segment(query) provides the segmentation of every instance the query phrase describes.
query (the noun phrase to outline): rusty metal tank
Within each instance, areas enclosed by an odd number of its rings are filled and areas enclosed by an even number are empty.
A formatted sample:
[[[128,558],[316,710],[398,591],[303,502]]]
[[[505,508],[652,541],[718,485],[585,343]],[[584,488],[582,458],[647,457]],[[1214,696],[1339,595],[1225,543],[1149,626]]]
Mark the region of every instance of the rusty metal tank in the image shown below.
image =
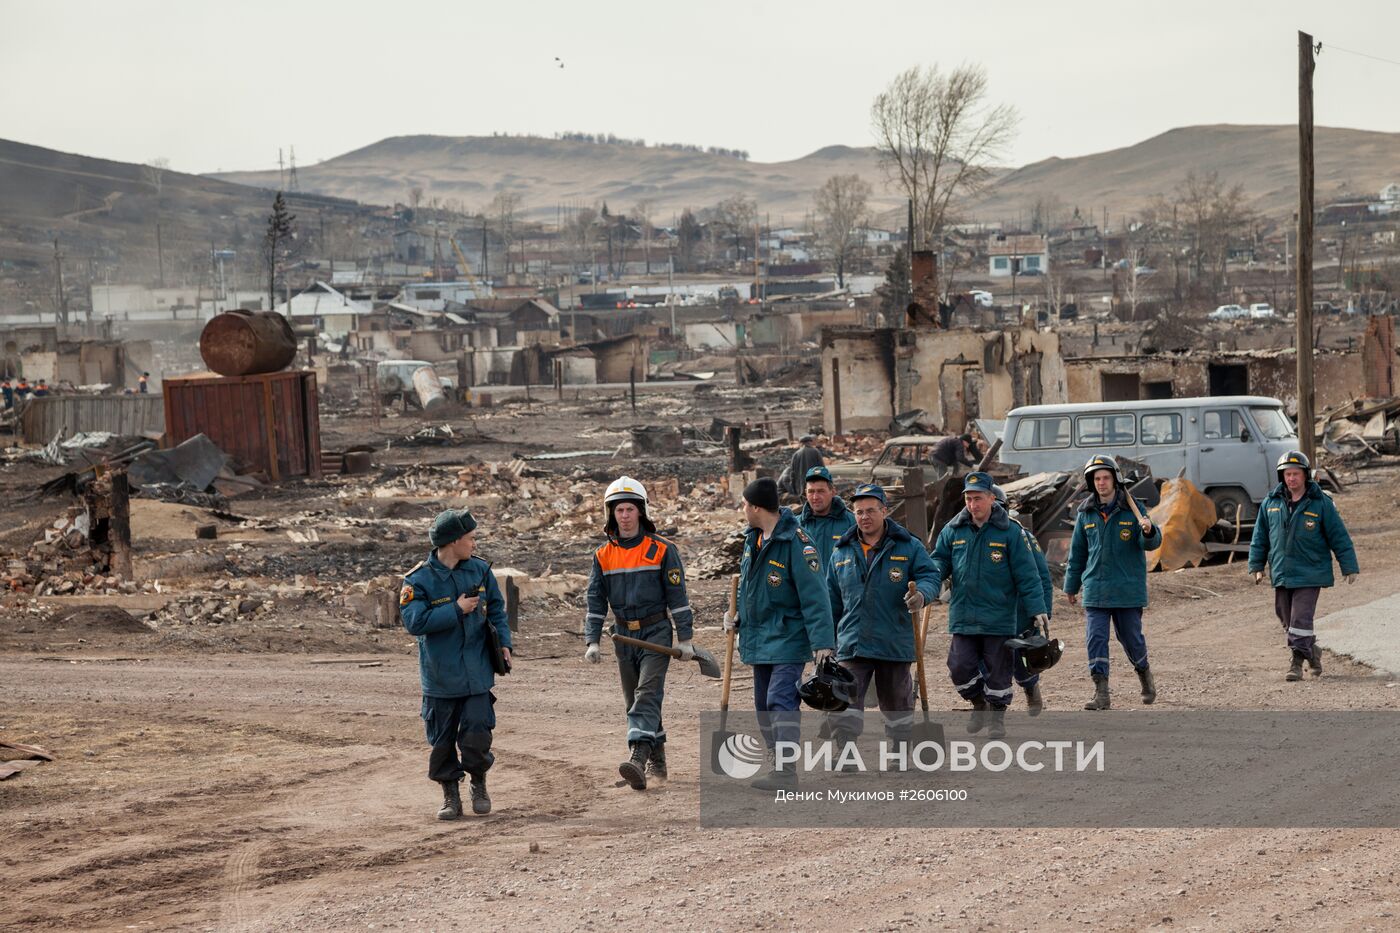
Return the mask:
[[[279,372],[290,364],[297,353],[297,342],[287,318],[277,312],[232,310],[214,316],[205,327],[200,338],[200,354],[211,371],[226,376],[241,376]]]

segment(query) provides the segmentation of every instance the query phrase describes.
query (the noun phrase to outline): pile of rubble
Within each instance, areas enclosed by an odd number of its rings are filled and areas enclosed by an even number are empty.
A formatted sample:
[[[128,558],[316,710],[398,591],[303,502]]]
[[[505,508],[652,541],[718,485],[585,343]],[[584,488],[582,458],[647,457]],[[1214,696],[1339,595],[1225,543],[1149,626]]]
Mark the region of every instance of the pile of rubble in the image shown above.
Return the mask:
[[[1382,399],[1356,399],[1328,409],[1318,416],[1315,435],[1331,458],[1334,464],[1355,467],[1369,464],[1384,456],[1400,455],[1400,398]]]

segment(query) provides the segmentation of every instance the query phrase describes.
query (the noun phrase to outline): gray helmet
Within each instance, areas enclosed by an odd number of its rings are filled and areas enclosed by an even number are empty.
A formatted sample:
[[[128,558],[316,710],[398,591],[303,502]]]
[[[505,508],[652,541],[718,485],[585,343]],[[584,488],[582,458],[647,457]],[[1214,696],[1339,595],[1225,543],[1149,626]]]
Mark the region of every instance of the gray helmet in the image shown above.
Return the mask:
[[[1092,474],[1099,470],[1109,470],[1114,478],[1116,487],[1121,487],[1123,483],[1123,476],[1116,460],[1112,454],[1097,454],[1090,458],[1085,465],[1083,473],[1086,484],[1092,485]]]
[[[1279,482],[1283,482],[1283,473],[1286,468],[1295,468],[1303,470],[1306,479],[1312,479],[1312,471],[1310,461],[1302,451],[1292,450],[1283,454],[1276,463],[1276,473]]]

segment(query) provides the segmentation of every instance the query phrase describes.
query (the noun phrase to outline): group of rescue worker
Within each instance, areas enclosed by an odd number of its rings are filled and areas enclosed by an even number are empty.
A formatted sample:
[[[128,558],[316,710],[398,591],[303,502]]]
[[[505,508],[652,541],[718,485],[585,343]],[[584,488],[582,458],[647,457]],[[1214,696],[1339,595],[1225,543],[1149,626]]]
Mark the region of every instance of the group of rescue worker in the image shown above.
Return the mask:
[[[13,409],[16,403],[21,403],[29,398],[41,398],[50,394],[50,390],[45,379],[39,379],[32,385],[23,377],[13,382],[7,378],[0,380],[0,396],[3,396],[3,404],[5,409]]]
[[[760,477],[743,489],[744,536],[736,608],[723,613],[725,635],[737,631],[740,660],[752,669],[754,706],[772,766],[753,786],[781,790],[796,786],[796,773],[770,753],[779,743],[799,738],[799,684],[809,662],[820,672],[839,665],[856,701],[822,726],[838,742],[859,736],[871,685],[891,739],[907,737],[913,725],[916,616],[936,598],[948,602],[948,674],[955,691],[972,706],[967,731],[1005,736],[1004,715],[1020,685],[1031,716],[1044,710],[1039,667],[1027,661],[1028,645],[1046,646],[1054,592],[1048,564],[1033,534],[1021,526],[989,472],[976,470],[963,476],[963,509],[939,531],[931,550],[890,517],[885,490],[873,483],[857,486],[848,502],[837,496],[830,472],[820,463],[805,470],[804,503],[797,513],[782,504],[776,481]],[[487,562],[474,555],[476,522],[468,512],[450,510],[437,516],[428,535],[434,550],[405,576],[400,596],[402,623],[418,640],[430,778],[443,786],[442,819],[457,819],[463,811],[459,782],[469,776],[472,812],[488,813],[495,674],[487,644],[497,643],[508,661],[511,641],[503,601]],[[613,640],[626,714],[628,757],[617,769],[625,784],[639,791],[667,777],[663,705],[669,661],[696,657],[684,566],[677,546],[657,534],[644,485],[624,475],[604,492],[606,541],[593,552],[584,625],[585,661],[597,664],[604,631],[673,650],[669,655]],[[1089,493],[1077,509],[1062,591],[1070,605],[1084,604],[1088,666],[1094,690],[1084,710],[1109,710],[1110,628],[1137,674],[1143,704],[1158,696],[1143,629],[1143,612],[1148,603],[1145,553],[1161,546],[1161,531],[1132,496],[1112,454],[1092,456],[1082,471]],[[1332,501],[1313,479],[1308,458],[1292,450],[1277,463],[1278,484],[1261,506],[1250,550],[1249,569],[1259,583],[1268,564],[1292,662],[1285,679],[1298,681],[1304,664],[1320,676],[1321,658],[1312,629],[1319,589],[1332,585],[1333,555],[1350,583],[1359,572],[1350,538]]]

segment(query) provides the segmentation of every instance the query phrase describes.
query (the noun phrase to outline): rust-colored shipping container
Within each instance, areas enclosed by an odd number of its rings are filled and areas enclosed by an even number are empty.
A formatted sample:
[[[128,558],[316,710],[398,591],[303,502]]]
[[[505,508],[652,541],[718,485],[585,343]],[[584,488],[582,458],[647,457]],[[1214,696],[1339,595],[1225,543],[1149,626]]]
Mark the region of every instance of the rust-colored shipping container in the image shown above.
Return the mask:
[[[307,371],[290,371],[265,374],[229,377],[210,376],[168,377],[162,382],[166,436],[172,447],[202,432],[227,454],[238,472],[264,472],[272,482],[299,476],[322,477],[317,385],[315,373]]]

